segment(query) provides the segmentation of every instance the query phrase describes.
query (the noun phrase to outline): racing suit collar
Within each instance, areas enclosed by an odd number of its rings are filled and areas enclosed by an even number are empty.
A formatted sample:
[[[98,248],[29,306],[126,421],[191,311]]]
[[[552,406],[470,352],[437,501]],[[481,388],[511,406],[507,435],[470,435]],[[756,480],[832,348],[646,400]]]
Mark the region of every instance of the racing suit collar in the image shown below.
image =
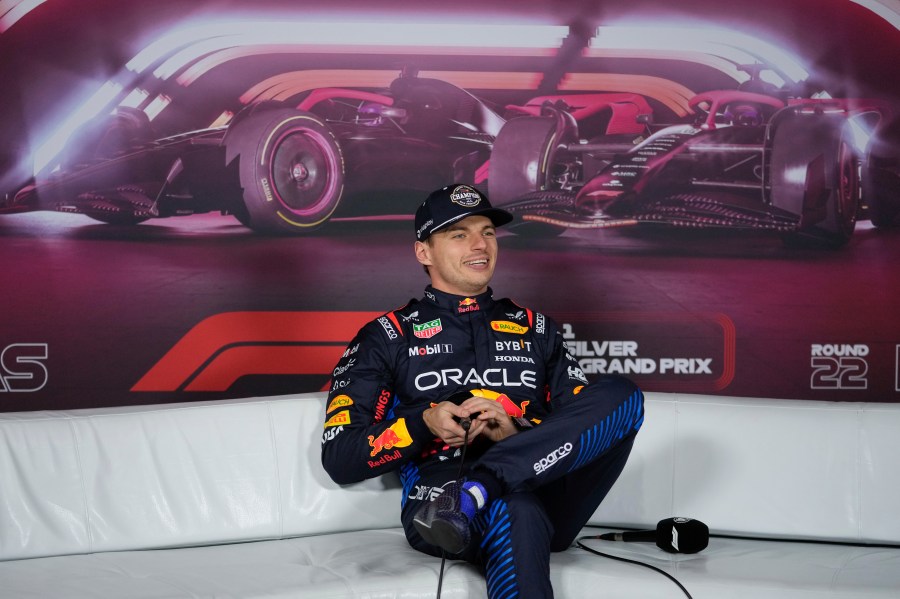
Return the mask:
[[[460,314],[487,309],[491,307],[494,301],[492,297],[493,291],[489,287],[486,292],[473,296],[464,296],[452,294],[437,290],[430,285],[425,288],[425,301],[432,303],[444,309]]]

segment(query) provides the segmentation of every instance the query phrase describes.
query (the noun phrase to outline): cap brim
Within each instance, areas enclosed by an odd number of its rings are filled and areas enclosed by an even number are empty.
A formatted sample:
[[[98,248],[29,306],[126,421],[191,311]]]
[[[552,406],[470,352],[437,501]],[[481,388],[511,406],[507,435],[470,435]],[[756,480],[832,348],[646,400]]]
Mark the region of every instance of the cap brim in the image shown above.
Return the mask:
[[[440,231],[459,221],[472,216],[487,216],[495,227],[499,227],[509,223],[515,218],[512,214],[502,209],[492,207],[480,210],[474,210],[457,216],[436,226],[429,232],[428,236]]]
[[[492,208],[478,213],[490,218],[495,227],[503,226],[514,220],[514,215],[502,209],[496,208]]]

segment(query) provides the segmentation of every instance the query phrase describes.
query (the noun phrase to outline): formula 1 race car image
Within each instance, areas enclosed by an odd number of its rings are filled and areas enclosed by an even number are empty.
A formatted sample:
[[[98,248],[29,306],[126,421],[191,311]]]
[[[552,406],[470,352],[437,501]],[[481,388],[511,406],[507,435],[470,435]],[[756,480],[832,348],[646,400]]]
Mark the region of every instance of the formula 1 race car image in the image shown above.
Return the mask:
[[[139,110],[119,107],[115,113],[95,120],[72,135],[60,157],[0,205],[0,214],[42,210],[81,213],[108,224],[133,225],[149,219],[218,211],[233,215],[247,227],[261,233],[298,234],[316,228],[342,209],[384,213],[391,201],[402,203],[405,213],[431,190],[451,181],[473,182],[490,155],[491,143],[505,121],[475,96],[444,81],[402,75],[383,93],[337,88],[313,88],[298,104],[268,101],[253,104],[238,112],[227,125],[156,138],[147,115]]]
[[[660,127],[652,123],[652,114],[640,96],[553,96],[536,99],[527,115],[509,120],[497,136],[491,156],[488,188],[492,203],[517,215],[512,231],[553,236],[566,230],[651,225],[699,228],[728,228],[767,231],[782,235],[786,241],[839,247],[850,240],[858,218],[869,218],[875,226],[891,226],[900,210],[900,178],[895,157],[877,152],[877,127],[888,119],[890,110],[879,101],[822,99],[786,99],[753,91],[727,90],[699,93],[688,102],[694,113],[683,122]],[[585,116],[606,113],[606,130],[584,131]]]

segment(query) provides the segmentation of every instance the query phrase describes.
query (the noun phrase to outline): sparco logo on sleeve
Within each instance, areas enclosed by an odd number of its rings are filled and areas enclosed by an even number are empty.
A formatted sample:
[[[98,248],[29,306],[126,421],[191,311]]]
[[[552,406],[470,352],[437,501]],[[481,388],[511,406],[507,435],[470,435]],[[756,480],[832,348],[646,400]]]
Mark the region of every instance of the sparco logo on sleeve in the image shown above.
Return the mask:
[[[571,453],[573,446],[571,443],[567,442],[549,454],[544,458],[541,459],[533,465],[536,474],[540,474],[556,464],[561,459]]]
[[[543,335],[545,332],[545,319],[544,315],[540,313],[535,313],[535,333]]]
[[[397,333],[389,319],[385,316],[383,316],[378,319],[378,321],[384,329],[388,337],[392,340],[398,337]]]

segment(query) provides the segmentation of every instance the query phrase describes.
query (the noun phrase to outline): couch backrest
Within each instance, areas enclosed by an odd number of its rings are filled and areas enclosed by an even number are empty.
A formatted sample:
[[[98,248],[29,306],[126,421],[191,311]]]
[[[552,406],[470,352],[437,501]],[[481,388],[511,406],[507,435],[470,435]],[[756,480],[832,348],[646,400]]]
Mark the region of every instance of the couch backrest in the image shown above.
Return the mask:
[[[390,476],[343,489],[331,482],[319,463],[325,395],[317,393],[290,397],[51,412],[0,414],[0,560],[52,555],[209,544],[309,535],[323,532],[393,527],[399,522],[399,482]]]
[[[399,526],[400,487],[395,476],[341,488],[330,480],[320,465],[324,393],[285,397],[51,412],[0,414],[0,560],[55,555],[210,544]],[[900,543],[900,519],[896,518],[900,467],[900,405],[755,400],[648,393],[646,421],[625,471],[591,522],[612,526],[649,528],[664,517],[682,515],[704,520],[716,533]]]
[[[671,516],[685,516],[703,520],[716,533],[765,537],[900,544],[900,404],[885,404],[752,399],[652,393],[647,395],[647,416],[626,469],[592,519],[593,523],[625,527],[652,528],[659,519]]]

